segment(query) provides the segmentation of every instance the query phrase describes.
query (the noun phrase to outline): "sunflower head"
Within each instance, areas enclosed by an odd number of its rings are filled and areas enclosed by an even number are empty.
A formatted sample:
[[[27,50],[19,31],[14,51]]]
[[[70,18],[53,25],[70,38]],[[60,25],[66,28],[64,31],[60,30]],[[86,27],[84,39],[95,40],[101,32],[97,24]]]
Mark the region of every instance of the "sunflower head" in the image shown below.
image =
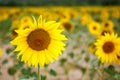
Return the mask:
[[[62,28],[70,32],[72,32],[74,30],[74,26],[72,22],[68,21],[61,21],[61,28]]]
[[[91,34],[96,35],[96,36],[100,34],[101,28],[100,24],[97,22],[90,22],[92,23],[88,25],[88,29]]]
[[[61,51],[65,50],[64,49],[65,43],[64,45],[63,40],[67,40],[67,38],[62,34],[60,33],[64,30],[59,29],[60,23],[54,22],[56,21],[52,21],[44,22],[46,21],[42,19],[42,16],[41,16],[36,20],[33,16],[33,21],[35,21],[30,23],[32,24],[28,26],[30,27],[26,29],[22,29],[15,31],[19,34],[18,35],[12,42],[11,40],[11,44],[16,45],[17,45],[17,49],[16,47],[15,51],[21,51],[18,53],[18,57],[21,56],[23,57],[20,59],[26,63],[27,62],[30,67],[30,65],[35,66],[39,66],[37,65],[44,66],[46,64],[53,62],[54,60],[58,60],[58,56],[61,55]]]
[[[96,44],[95,42],[96,47],[97,51],[96,49],[96,54],[101,61],[102,62],[108,63],[112,63],[116,61],[117,60],[117,56],[120,55],[120,50],[119,52],[120,48],[120,38],[118,38],[116,34],[113,33],[111,34],[106,33],[105,36],[103,36],[97,40]]]
[[[20,20],[21,24],[25,24],[26,22],[26,24],[30,22],[32,22],[32,18],[29,16],[23,16]]]
[[[88,45],[88,50],[90,53],[94,53],[96,49],[95,46],[96,45],[92,43]]]
[[[0,58],[2,55],[2,49],[0,49]]]

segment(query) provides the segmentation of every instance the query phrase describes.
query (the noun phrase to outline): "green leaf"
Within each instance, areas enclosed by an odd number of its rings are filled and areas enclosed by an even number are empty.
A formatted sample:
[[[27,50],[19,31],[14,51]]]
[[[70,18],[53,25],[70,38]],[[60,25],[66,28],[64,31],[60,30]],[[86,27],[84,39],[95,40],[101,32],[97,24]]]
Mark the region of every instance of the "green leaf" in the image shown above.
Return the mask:
[[[6,49],[6,53],[8,54],[13,51],[13,48],[10,47]]]
[[[46,76],[41,75],[41,80],[46,80]]]
[[[28,69],[23,68],[21,71],[23,75],[28,75],[28,77],[31,73],[31,68],[26,68]]]
[[[2,61],[2,64],[4,64],[8,63],[8,60],[6,59]]]
[[[118,73],[114,75],[114,78],[117,80],[119,80],[120,78],[120,73]]]
[[[49,71],[49,73],[50,75],[55,76],[57,75],[56,71],[52,69]]]
[[[116,72],[114,66],[111,65],[109,66],[106,68],[105,67],[105,72],[106,72],[112,76],[114,76]]]
[[[16,67],[10,67],[8,70],[8,74],[10,75],[14,75],[17,71]]]
[[[74,58],[74,53],[72,52],[68,54],[70,58]]]
[[[85,52],[85,50],[83,48],[81,52],[83,55]]]
[[[90,59],[90,57],[88,56],[87,57],[86,55],[85,60],[87,63]]]
[[[62,67],[67,60],[66,58],[62,58],[61,60],[60,58],[60,64]]]
[[[18,69],[19,69],[23,67],[24,63],[25,62],[18,61],[18,63],[14,66]]]

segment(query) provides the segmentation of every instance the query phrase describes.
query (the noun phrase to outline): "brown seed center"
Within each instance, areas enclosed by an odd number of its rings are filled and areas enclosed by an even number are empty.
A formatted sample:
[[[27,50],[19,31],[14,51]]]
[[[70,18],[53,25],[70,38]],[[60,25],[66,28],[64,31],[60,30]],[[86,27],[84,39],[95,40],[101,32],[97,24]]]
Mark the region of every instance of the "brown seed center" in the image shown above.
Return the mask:
[[[108,27],[109,25],[109,23],[105,23],[105,27]]]
[[[93,26],[93,29],[96,30],[97,29],[96,26]]]
[[[108,42],[104,43],[103,47],[102,47],[104,52],[106,53],[110,53],[113,52],[114,48],[115,48],[113,43],[111,42]]]
[[[28,35],[27,40],[27,42],[30,48],[33,48],[31,49],[39,51],[42,50],[47,49],[49,44],[50,44],[50,40],[51,40],[49,35],[48,32],[44,31],[46,30],[41,29],[37,29],[33,31]]]
[[[71,24],[66,22],[67,23],[63,23],[64,28],[69,31],[69,29],[70,31],[72,27]]]

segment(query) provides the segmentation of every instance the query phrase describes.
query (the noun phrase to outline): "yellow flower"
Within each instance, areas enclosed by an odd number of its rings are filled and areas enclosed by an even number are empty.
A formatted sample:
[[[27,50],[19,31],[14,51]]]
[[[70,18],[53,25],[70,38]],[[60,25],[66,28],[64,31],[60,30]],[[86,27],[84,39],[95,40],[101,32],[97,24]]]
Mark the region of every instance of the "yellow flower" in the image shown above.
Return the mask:
[[[107,10],[105,9],[103,9],[100,16],[101,20],[105,21],[106,20],[109,18],[109,14]]]
[[[81,17],[80,23],[83,25],[87,25],[92,21],[93,21],[90,15],[89,15],[85,13],[86,14],[82,14]]]
[[[120,38],[117,37],[117,34],[111,33],[113,34],[110,34],[106,33],[105,36],[103,36],[97,40],[96,44],[95,42],[96,48],[96,52],[95,53],[98,57],[98,59],[100,59],[102,63],[113,63],[117,60],[117,56],[119,56],[120,54]]]
[[[0,58],[2,55],[2,49],[0,49]]]
[[[105,30],[113,31],[114,29],[114,23],[112,21],[108,20],[109,21],[104,21],[102,24],[102,29]]]
[[[66,11],[67,12],[62,12],[60,15],[60,20],[70,20],[70,16],[68,12]]]
[[[116,9],[112,11],[112,17],[115,18],[119,18],[120,16],[120,12],[117,7]]]
[[[92,43],[88,46],[88,50],[90,53],[94,53],[96,49],[95,46],[96,45]]]
[[[17,49],[16,47],[15,51],[21,51],[18,53],[18,57],[22,56],[21,61],[25,61],[23,62],[28,63],[29,66],[39,66],[37,65],[44,66],[46,64],[53,62],[54,60],[58,60],[59,55],[63,54],[62,53],[61,50],[62,52],[65,48],[64,49],[65,44],[61,41],[66,40],[68,39],[62,34],[60,33],[64,30],[58,29],[60,24],[54,21],[52,21],[44,22],[46,21],[42,19],[42,16],[40,16],[36,22],[36,20],[33,16],[33,19],[34,21],[30,27],[24,30],[21,30],[23,29],[17,31],[18,35],[13,41],[10,42],[14,45],[17,45]]]
[[[68,30],[66,31],[72,32],[74,30],[74,26],[72,22],[68,21],[64,20],[66,21],[61,21],[61,29]]]
[[[100,34],[101,28],[100,24],[97,22],[92,22],[88,25],[88,29],[91,34],[98,36]]]
[[[22,17],[20,21],[22,23],[20,24],[24,24],[31,23],[32,22],[32,18],[29,16],[26,16]]]
[[[105,21],[107,22],[103,22],[101,27],[101,31],[99,37],[106,35],[104,34],[106,33],[110,33],[108,34],[114,33],[114,25],[112,21]]]

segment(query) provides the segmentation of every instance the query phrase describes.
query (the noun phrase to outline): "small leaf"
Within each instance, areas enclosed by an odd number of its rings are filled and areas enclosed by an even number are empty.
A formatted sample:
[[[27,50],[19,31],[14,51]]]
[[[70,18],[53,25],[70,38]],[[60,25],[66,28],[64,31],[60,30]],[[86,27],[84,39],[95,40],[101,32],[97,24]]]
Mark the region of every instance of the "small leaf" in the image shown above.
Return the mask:
[[[10,75],[14,75],[17,71],[18,70],[14,67],[10,67],[8,70],[8,74]]]
[[[118,73],[114,75],[114,78],[117,80],[119,80],[120,78],[120,74]]]
[[[8,54],[13,51],[13,48],[7,48],[6,51],[7,55]]]
[[[57,74],[55,70],[51,69],[49,72],[50,75],[56,76]]]
[[[83,55],[85,52],[85,50],[83,48],[81,52]]]
[[[46,76],[41,75],[41,80],[46,80]]]
[[[100,61],[96,58],[91,61],[91,65],[93,66],[97,64],[99,65]]]
[[[105,68],[105,71],[112,76],[114,76],[116,72],[114,68],[115,67],[111,65],[109,66],[107,67],[109,68]]]
[[[2,61],[2,64],[4,64],[8,63],[8,60],[6,59]]]
[[[74,58],[74,53],[72,52],[68,54],[70,57],[70,58]]]
[[[90,59],[90,57],[88,56],[87,57],[86,55],[85,60],[87,63]]]
[[[62,67],[67,60],[66,58],[62,58],[61,60],[60,58],[60,64]]]

